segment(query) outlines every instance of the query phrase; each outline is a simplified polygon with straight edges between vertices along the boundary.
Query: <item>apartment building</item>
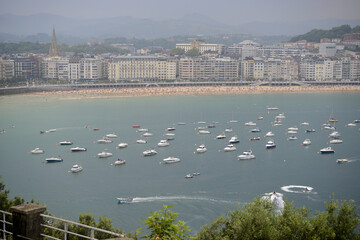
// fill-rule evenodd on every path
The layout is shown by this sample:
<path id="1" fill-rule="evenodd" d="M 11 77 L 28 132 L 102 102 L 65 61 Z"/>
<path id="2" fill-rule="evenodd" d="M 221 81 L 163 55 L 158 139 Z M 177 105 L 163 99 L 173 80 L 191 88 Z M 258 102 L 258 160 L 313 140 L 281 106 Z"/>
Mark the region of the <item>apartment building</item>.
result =
<path id="1" fill-rule="evenodd" d="M 65 58 L 57 57 L 53 57 L 51 58 L 47 58 L 43 59 L 42 66 L 42 77 L 43 79 L 54 80 L 69 80 L 69 59 Z"/>
<path id="2" fill-rule="evenodd" d="M 9 79 L 14 77 L 15 76 L 14 61 L 15 60 L 4 60 L 0 58 L 0 79 Z"/>
<path id="3" fill-rule="evenodd" d="M 203 54 L 209 52 L 214 52 L 220 54 L 226 53 L 225 52 L 225 46 L 221 44 L 214 44 L 206 43 L 202 41 L 196 40 L 195 40 L 190 43 L 180 43 L 176 44 L 176 48 L 184 49 L 185 53 L 190 50 L 194 48 L 197 48 L 201 54 Z"/>

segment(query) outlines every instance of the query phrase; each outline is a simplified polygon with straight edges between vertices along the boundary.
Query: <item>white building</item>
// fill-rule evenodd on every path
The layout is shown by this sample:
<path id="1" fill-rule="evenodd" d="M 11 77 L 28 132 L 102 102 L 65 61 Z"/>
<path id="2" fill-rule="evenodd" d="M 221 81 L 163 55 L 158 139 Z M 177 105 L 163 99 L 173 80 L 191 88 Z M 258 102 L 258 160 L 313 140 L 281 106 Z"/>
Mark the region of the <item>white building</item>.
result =
<path id="1" fill-rule="evenodd" d="M 331 57 L 335 56 L 337 48 L 336 50 L 336 44 L 334 43 L 320 43 L 319 48 L 319 54 L 323 56 L 324 57 Z"/>

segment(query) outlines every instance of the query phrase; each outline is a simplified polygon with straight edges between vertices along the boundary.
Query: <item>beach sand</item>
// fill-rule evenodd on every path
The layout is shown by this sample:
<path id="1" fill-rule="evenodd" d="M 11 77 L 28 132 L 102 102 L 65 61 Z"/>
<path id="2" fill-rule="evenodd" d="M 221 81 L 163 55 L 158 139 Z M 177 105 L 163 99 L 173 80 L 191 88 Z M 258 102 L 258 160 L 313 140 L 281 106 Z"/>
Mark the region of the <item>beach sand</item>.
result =
<path id="1" fill-rule="evenodd" d="M 49 96 L 54 95 L 54 96 L 78 99 L 79 98 L 97 98 L 120 97 L 158 96 L 176 96 L 199 95 L 226 95 L 249 94 L 261 94 L 284 93 L 305 93 L 328 92 L 341 92 L 360 91 L 360 86 L 197 86 L 195 87 L 158 87 L 136 88 L 119 88 L 117 89 L 113 88 L 105 89 L 91 89 L 71 91 L 58 91 L 46 92 L 30 93 L 30 95 L 45 96 Z"/>

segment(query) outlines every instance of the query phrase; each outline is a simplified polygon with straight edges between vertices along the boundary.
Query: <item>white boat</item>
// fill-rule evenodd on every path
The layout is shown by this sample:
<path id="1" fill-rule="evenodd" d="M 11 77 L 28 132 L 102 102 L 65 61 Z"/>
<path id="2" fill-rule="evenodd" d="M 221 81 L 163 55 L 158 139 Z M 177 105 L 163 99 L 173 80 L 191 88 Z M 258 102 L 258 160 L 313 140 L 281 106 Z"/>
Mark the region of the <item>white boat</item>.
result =
<path id="1" fill-rule="evenodd" d="M 139 131 L 137 132 L 148 132 L 149 130 L 150 129 L 141 128 L 137 130 Z"/>
<path id="2" fill-rule="evenodd" d="M 291 134 L 297 134 L 299 132 L 296 131 L 290 130 L 286 133 Z"/>
<path id="3" fill-rule="evenodd" d="M 321 149 L 320 148 L 320 152 L 323 154 L 327 154 L 336 152 L 330 147 L 326 147 Z"/>
<path id="4" fill-rule="evenodd" d="M 266 144 L 265 148 L 266 146 L 266 150 L 267 149 L 275 148 L 276 146 L 275 142 L 273 140 L 269 140 Z"/>
<path id="5" fill-rule="evenodd" d="M 87 151 L 87 149 L 82 147 L 76 147 L 69 149 L 73 152 Z"/>
<path id="6" fill-rule="evenodd" d="M 280 108 L 276 107 L 267 107 L 267 110 L 278 110 Z"/>
<path id="7" fill-rule="evenodd" d="M 346 125 L 348 126 L 346 127 L 356 127 L 356 123 L 350 123 Z"/>
<path id="8" fill-rule="evenodd" d="M 312 145 L 311 144 L 311 140 L 309 139 L 305 139 L 302 144 L 304 146 Z"/>
<path id="9" fill-rule="evenodd" d="M 260 132 L 262 131 L 258 128 L 254 128 L 256 129 L 251 129 L 250 132 L 257 133 L 255 132 Z"/>
<path id="10" fill-rule="evenodd" d="M 233 136 L 232 138 L 231 136 L 231 140 L 230 138 L 229 143 L 233 144 L 234 143 L 239 143 L 240 142 L 237 136 Z"/>
<path id="11" fill-rule="evenodd" d="M 56 129 L 50 129 L 46 132 L 56 132 Z"/>
<path id="12" fill-rule="evenodd" d="M 207 123 L 203 121 L 199 121 L 198 124 L 205 124 Z"/>
<path id="13" fill-rule="evenodd" d="M 114 165 L 122 165 L 126 163 L 126 160 L 117 159 L 119 160 L 115 161 Z"/>
<path id="14" fill-rule="evenodd" d="M 118 204 L 120 204 L 131 203 L 133 200 L 133 198 L 128 197 L 126 198 L 117 198 L 118 202 Z"/>
<path id="15" fill-rule="evenodd" d="M 186 173 L 185 178 L 193 178 L 194 177 L 193 174 L 187 174 Z"/>
<path id="16" fill-rule="evenodd" d="M 230 120 L 229 123 L 237 123 L 239 121 L 235 120 Z"/>
<path id="17" fill-rule="evenodd" d="M 140 139 L 135 141 L 137 142 L 135 143 L 141 144 L 145 144 L 148 142 L 146 140 Z"/>
<path id="18" fill-rule="evenodd" d="M 103 138 L 105 139 L 101 139 L 97 140 L 97 143 L 102 144 L 112 143 L 113 141 L 109 139 Z"/>
<path id="19" fill-rule="evenodd" d="M 155 150 L 151 149 L 152 150 L 147 150 L 143 152 L 143 156 L 152 156 L 157 154 L 157 152 Z"/>
<path id="20" fill-rule="evenodd" d="M 119 143 L 118 146 L 118 148 L 126 148 L 128 145 L 128 143 Z"/>
<path id="21" fill-rule="evenodd" d="M 249 122 L 244 123 L 244 126 L 256 126 L 256 123 L 251 121 Z"/>
<path id="22" fill-rule="evenodd" d="M 221 134 L 217 136 L 216 135 L 216 139 L 225 139 L 226 137 L 226 135 L 225 134 Z"/>
<path id="23" fill-rule="evenodd" d="M 316 132 L 316 130 L 314 129 L 306 129 L 305 132 L 308 133 Z"/>
<path id="24" fill-rule="evenodd" d="M 281 113 L 276 116 L 275 115 L 275 119 L 284 119 L 285 117 L 284 113 Z"/>
<path id="25" fill-rule="evenodd" d="M 108 134 L 107 133 L 106 137 L 111 138 L 117 138 L 118 136 L 116 134 L 112 133 Z"/>
<path id="26" fill-rule="evenodd" d="M 175 134 L 173 133 L 166 133 L 165 136 L 175 136 Z"/>
<path id="27" fill-rule="evenodd" d="M 288 131 L 298 131 L 298 128 L 296 127 L 292 127 L 288 128 Z"/>
<path id="28" fill-rule="evenodd" d="M 207 151 L 207 149 L 204 144 L 202 144 L 195 150 L 199 153 L 202 153 Z"/>
<path id="29" fill-rule="evenodd" d="M 160 141 L 157 145 L 160 147 L 165 147 L 170 145 L 168 141 L 166 140 L 160 140 Z"/>
<path id="30" fill-rule="evenodd" d="M 186 125 L 186 123 L 184 122 L 178 122 L 177 125 Z"/>
<path id="31" fill-rule="evenodd" d="M 175 157 L 170 157 L 163 159 L 163 162 L 168 164 L 173 163 L 180 162 L 180 159 Z"/>
<path id="32" fill-rule="evenodd" d="M 210 134 L 210 131 L 206 130 L 199 130 L 199 134 Z"/>
<path id="33" fill-rule="evenodd" d="M 57 162 L 61 162 L 64 160 L 62 158 L 58 157 L 52 157 L 44 159 L 47 161 L 45 162 L 52 163 Z"/>
<path id="34" fill-rule="evenodd" d="M 142 135 L 145 137 L 150 137 L 154 134 L 150 133 L 147 132 Z"/>
<path id="35" fill-rule="evenodd" d="M 70 141 L 63 141 L 58 143 L 61 145 L 71 145 L 74 143 Z"/>
<path id="36" fill-rule="evenodd" d="M 169 127 L 168 129 L 167 127 L 167 131 L 175 131 L 177 129 L 173 127 Z"/>
<path id="37" fill-rule="evenodd" d="M 75 172 L 73 173 L 78 172 L 79 172 L 83 170 L 82 166 L 81 166 L 77 164 L 73 165 L 73 167 L 71 168 L 71 172 Z"/>
<path id="38" fill-rule="evenodd" d="M 343 142 L 343 140 L 341 139 L 333 139 L 328 142 L 331 144 L 339 144 Z"/>
<path id="39" fill-rule="evenodd" d="M 112 153 L 103 151 L 103 152 L 97 154 L 98 157 L 100 158 L 104 158 L 111 157 L 113 154 Z"/>
<path id="40" fill-rule="evenodd" d="M 30 153 L 35 154 L 43 154 L 45 151 L 41 149 L 37 148 L 36 148 L 32 150 L 31 149 Z"/>
<path id="41" fill-rule="evenodd" d="M 342 158 L 344 159 L 337 159 L 336 162 L 340 164 L 342 163 L 346 163 L 350 161 L 346 158 Z"/>
<path id="42" fill-rule="evenodd" d="M 228 145 L 224 148 L 225 153 L 226 152 L 235 151 L 236 149 L 236 147 L 234 145 L 230 144 Z"/>
<path id="43" fill-rule="evenodd" d="M 309 126 L 309 123 L 307 122 L 303 122 L 299 125 L 304 126 Z"/>
<path id="44" fill-rule="evenodd" d="M 287 139 L 291 141 L 293 140 L 297 140 L 298 138 L 295 136 L 291 136 Z"/>
<path id="45" fill-rule="evenodd" d="M 231 128 L 227 128 L 226 127 L 225 132 L 229 132 L 228 133 L 233 131 L 233 129 Z"/>
<path id="46" fill-rule="evenodd" d="M 244 160 L 255 159 L 255 156 L 252 152 L 252 150 L 248 150 L 250 151 L 245 151 L 240 155 L 238 156 L 238 160 Z"/>
<path id="47" fill-rule="evenodd" d="M 273 137 L 275 134 L 271 131 L 269 131 L 269 133 L 268 131 L 264 137 Z"/>
<path id="48" fill-rule="evenodd" d="M 341 136 L 339 132 L 335 131 L 333 132 L 328 136 L 332 138 L 337 138 Z"/>

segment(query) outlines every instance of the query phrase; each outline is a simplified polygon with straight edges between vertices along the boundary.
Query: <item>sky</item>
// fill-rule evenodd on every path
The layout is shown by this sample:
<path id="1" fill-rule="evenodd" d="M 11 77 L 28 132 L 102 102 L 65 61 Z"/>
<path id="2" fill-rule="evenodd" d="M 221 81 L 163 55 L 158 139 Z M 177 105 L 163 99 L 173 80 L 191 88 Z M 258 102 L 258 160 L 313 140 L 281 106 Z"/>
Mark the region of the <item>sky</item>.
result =
<path id="1" fill-rule="evenodd" d="M 137 18 L 148 18 L 158 20 L 162 20 L 174 18 L 179 18 L 191 14 L 199 14 L 208 16 L 217 21 L 227 24 L 233 25 L 255 21 L 268 22 L 284 21 L 291 22 L 326 19 L 332 18 L 349 20 L 354 19 L 360 19 L 360 0 L 0 0 L 0 14 L 33 15 L 31 14 L 47 13 L 76 18 L 102 18 L 124 16 L 131 16 Z"/>

